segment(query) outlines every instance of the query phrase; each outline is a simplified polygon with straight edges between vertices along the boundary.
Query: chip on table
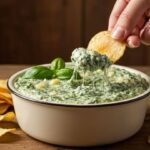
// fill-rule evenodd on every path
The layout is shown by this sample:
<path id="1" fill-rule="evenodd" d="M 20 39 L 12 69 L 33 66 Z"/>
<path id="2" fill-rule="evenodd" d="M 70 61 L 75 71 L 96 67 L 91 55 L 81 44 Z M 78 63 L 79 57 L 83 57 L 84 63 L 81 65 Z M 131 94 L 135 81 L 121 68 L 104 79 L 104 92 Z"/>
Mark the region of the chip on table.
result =
<path id="1" fill-rule="evenodd" d="M 7 80 L 0 80 L 0 122 L 12 122 L 16 123 L 16 116 L 13 110 L 12 105 L 13 107 L 12 97 L 7 87 Z M 15 128 L 4 128 L 0 126 L 0 137 L 8 133 L 9 132 L 15 131 Z"/>
<path id="2" fill-rule="evenodd" d="M 0 103 L 0 115 L 5 114 L 3 113 L 7 113 L 5 112 L 9 109 L 10 105 L 6 103 L 2 103 L 1 105 Z"/>
<path id="3" fill-rule="evenodd" d="M 0 137 L 4 135 L 9 132 L 12 132 L 16 130 L 15 128 L 8 129 L 2 128 L 0 128 Z"/>
<path id="4" fill-rule="evenodd" d="M 7 80 L 0 80 L 0 92 L 9 93 L 9 91 L 7 87 Z"/>
<path id="5" fill-rule="evenodd" d="M 114 63 L 120 59 L 123 55 L 125 51 L 126 47 L 126 44 L 124 42 L 118 41 L 112 38 L 111 36 L 111 32 L 109 31 L 103 31 L 96 34 L 96 35 L 92 37 L 88 45 L 88 49 L 94 50 L 100 53 L 101 54 L 105 55 Z"/>

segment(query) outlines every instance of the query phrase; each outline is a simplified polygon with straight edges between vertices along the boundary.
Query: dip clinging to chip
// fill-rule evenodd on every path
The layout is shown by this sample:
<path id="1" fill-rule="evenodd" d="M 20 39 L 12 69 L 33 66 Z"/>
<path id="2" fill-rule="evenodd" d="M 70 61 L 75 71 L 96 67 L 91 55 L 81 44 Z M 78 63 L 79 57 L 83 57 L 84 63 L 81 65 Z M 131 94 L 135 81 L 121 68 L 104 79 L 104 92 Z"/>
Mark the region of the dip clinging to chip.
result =
<path id="1" fill-rule="evenodd" d="M 90 41 L 88 45 L 88 49 L 89 49 L 99 52 L 101 54 L 105 55 L 114 63 L 120 59 L 123 55 L 125 51 L 126 45 L 125 43 L 120 41 L 114 40 L 111 36 L 111 32 L 107 31 L 104 31 L 97 33 Z"/>

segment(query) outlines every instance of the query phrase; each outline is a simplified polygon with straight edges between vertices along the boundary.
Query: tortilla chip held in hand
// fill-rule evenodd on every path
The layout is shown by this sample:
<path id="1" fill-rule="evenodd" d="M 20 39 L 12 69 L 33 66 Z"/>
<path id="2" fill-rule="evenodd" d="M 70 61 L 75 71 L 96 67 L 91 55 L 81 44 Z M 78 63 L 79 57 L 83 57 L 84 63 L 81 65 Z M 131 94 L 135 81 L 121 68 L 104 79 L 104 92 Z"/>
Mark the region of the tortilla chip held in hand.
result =
<path id="1" fill-rule="evenodd" d="M 114 63 L 120 59 L 123 55 L 125 51 L 126 45 L 125 43 L 120 41 L 114 40 L 111 36 L 111 32 L 107 31 L 104 31 L 97 33 L 90 41 L 88 45 L 88 49 L 89 49 L 99 52 L 101 54 L 105 55 Z"/>

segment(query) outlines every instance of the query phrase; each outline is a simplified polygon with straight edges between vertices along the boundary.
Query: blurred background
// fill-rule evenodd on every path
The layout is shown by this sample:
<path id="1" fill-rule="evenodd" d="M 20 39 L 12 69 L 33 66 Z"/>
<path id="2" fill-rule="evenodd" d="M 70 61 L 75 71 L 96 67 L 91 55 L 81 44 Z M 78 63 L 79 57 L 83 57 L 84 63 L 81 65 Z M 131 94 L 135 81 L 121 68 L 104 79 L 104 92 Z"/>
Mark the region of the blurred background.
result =
<path id="1" fill-rule="evenodd" d="M 110 13 L 115 2 L 115 0 L 1 0 L 0 3 L 0 64 L 35 64 L 48 63 L 54 58 L 59 56 L 63 58 L 67 61 L 69 61 L 72 50 L 77 47 L 86 47 L 91 37 L 96 33 L 102 30 L 106 30 Z M 117 63 L 127 65 L 150 65 L 150 47 L 142 46 L 137 49 L 127 49 L 125 54 L 122 59 Z"/>

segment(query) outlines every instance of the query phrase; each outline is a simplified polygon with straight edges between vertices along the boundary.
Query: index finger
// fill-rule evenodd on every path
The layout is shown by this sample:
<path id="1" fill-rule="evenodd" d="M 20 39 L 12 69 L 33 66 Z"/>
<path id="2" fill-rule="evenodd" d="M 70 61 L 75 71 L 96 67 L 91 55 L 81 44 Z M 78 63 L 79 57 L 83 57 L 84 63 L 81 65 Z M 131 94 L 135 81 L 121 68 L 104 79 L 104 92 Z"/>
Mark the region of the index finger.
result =
<path id="1" fill-rule="evenodd" d="M 126 0 L 117 0 L 115 4 L 113 9 L 109 18 L 109 21 L 108 30 L 112 30 L 114 27 L 120 15 L 125 8 L 128 3 L 128 1 Z"/>
<path id="2" fill-rule="evenodd" d="M 125 40 L 128 36 L 129 35 L 130 35 L 134 27 L 138 24 L 140 20 L 143 16 L 145 11 L 146 11 L 149 6 L 148 4 L 148 0 L 147 1 L 143 0 L 131 0 L 124 10 L 123 11 L 119 17 L 116 24 L 115 25 L 112 35 L 113 38 L 119 40 Z"/>

